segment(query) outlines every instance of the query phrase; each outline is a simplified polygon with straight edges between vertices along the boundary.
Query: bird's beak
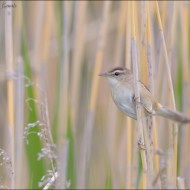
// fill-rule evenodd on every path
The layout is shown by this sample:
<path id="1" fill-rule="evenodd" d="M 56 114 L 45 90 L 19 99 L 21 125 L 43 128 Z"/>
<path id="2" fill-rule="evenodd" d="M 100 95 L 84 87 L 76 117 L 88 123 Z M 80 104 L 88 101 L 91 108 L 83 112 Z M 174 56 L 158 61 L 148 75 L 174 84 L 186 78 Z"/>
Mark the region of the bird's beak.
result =
<path id="1" fill-rule="evenodd" d="M 108 73 L 101 73 L 97 76 L 101 76 L 106 77 L 108 76 Z"/>

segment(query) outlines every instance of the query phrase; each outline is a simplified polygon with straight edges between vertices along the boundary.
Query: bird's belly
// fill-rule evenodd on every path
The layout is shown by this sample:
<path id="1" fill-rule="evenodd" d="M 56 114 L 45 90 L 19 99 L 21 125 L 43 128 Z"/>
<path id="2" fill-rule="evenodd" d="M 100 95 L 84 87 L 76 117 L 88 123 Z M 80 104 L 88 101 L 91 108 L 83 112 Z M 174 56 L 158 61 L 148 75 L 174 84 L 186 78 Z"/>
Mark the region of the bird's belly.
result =
<path id="1" fill-rule="evenodd" d="M 136 109 L 133 98 L 134 94 L 132 92 L 128 91 L 127 92 L 125 91 L 121 91 L 118 93 L 117 94 L 118 90 L 117 92 L 112 92 L 112 96 L 115 103 L 120 110 L 121 111 L 128 116 L 133 118 L 136 119 Z"/>

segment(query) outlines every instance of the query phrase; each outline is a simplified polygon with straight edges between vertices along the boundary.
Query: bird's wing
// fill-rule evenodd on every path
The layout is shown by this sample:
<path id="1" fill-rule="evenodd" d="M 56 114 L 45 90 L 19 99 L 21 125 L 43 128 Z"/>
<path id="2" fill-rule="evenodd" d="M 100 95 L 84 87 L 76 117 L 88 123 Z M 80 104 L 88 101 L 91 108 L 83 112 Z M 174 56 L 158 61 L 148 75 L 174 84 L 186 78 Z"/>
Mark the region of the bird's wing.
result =
<path id="1" fill-rule="evenodd" d="M 140 100 L 141 104 L 145 109 L 147 112 L 152 113 L 153 101 L 154 101 L 150 92 L 148 88 L 141 82 L 139 82 L 140 88 L 139 87 L 140 93 Z"/>

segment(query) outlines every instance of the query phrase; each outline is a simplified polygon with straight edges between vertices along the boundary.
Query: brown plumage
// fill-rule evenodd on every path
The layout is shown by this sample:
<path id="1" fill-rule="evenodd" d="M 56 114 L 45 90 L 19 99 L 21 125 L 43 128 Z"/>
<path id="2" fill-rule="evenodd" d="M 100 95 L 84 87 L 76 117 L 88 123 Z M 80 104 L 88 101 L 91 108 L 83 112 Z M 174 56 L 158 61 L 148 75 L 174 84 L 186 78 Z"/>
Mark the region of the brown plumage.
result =
<path id="1" fill-rule="evenodd" d="M 115 103 L 120 110 L 127 115 L 132 118 L 137 119 L 136 109 L 134 97 L 135 97 L 134 81 L 132 72 L 128 69 L 126 68 L 118 67 L 106 72 L 99 75 L 102 76 L 107 77 L 109 83 L 111 88 L 112 93 L 112 97 Z M 141 104 L 145 110 L 146 113 L 150 115 L 157 115 L 182 123 L 186 123 L 190 122 L 190 118 L 185 116 L 184 114 L 170 109 L 161 105 L 161 104 L 157 102 L 148 89 L 140 80 L 138 83 L 139 87 L 140 99 Z"/>

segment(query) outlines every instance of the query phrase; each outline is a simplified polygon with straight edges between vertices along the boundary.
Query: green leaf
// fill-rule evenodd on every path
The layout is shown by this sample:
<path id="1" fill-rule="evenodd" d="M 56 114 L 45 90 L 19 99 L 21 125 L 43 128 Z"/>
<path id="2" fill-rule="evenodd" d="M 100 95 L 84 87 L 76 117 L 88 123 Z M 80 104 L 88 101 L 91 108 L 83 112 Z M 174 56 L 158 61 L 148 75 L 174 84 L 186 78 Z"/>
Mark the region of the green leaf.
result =
<path id="1" fill-rule="evenodd" d="M 142 173 L 142 162 L 140 153 L 139 151 L 138 162 L 139 162 L 138 167 L 139 165 L 138 170 L 138 174 L 136 182 L 136 189 L 138 189 L 140 185 L 140 181 Z"/>
<path id="2" fill-rule="evenodd" d="M 38 153 L 41 152 L 41 148 L 42 148 L 40 139 L 37 134 L 38 131 L 39 133 L 39 126 L 37 126 L 30 129 L 29 132 L 30 133 L 27 137 L 28 144 L 26 145 L 27 155 L 29 170 L 30 179 L 33 179 L 29 182 L 30 186 L 29 188 L 35 189 L 38 188 L 38 183 L 44 174 L 44 161 L 42 158 L 39 162 L 37 159 Z M 28 52 L 26 40 L 24 33 L 22 35 L 22 54 L 24 62 L 24 69 L 25 75 L 28 79 L 32 80 L 32 74 Z M 36 104 L 33 100 L 28 102 L 29 109 L 25 110 L 28 112 L 27 124 L 33 123 L 37 121 L 38 120 L 36 108 Z M 35 99 L 34 88 L 33 86 L 28 86 L 26 89 L 27 98 Z"/>
<path id="3" fill-rule="evenodd" d="M 112 183 L 111 172 L 109 168 L 107 171 L 106 181 L 105 188 L 106 189 L 112 189 Z"/>
<path id="4" fill-rule="evenodd" d="M 69 113 L 68 120 L 67 137 L 69 144 L 68 155 L 67 172 L 67 180 L 70 181 L 70 185 L 69 189 L 73 189 L 76 188 L 76 174 L 75 170 L 74 149 L 74 142 L 73 133 L 71 125 L 71 118 Z"/>

